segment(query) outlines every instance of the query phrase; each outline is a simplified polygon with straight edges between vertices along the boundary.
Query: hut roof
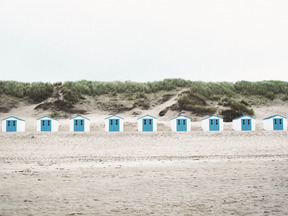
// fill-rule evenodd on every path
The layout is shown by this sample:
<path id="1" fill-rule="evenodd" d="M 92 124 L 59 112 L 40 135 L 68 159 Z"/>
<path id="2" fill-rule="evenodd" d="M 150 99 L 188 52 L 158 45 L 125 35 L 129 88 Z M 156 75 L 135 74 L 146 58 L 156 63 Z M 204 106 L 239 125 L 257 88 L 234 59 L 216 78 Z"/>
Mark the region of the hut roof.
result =
<path id="1" fill-rule="evenodd" d="M 48 116 L 43 116 L 43 117 L 36 119 L 39 120 L 40 120 L 44 118 L 47 118 L 58 121 L 58 120 Z"/>
<path id="2" fill-rule="evenodd" d="M 273 115 L 269 117 L 262 119 L 265 120 L 270 119 L 275 117 L 279 117 L 287 119 L 287 118 L 278 114 L 274 115 Z"/>
<path id="3" fill-rule="evenodd" d="M 192 119 L 188 117 L 183 115 L 179 115 L 179 116 L 173 118 L 170 120 L 176 119 L 180 117 L 183 117 L 191 120 Z"/>
<path id="4" fill-rule="evenodd" d="M 224 119 L 223 118 L 216 115 L 212 115 L 212 116 L 207 117 L 201 120 L 203 120 L 208 119 L 214 117 L 216 117 L 220 119 Z"/>
<path id="5" fill-rule="evenodd" d="M 21 121 L 25 121 L 25 120 L 12 116 L 2 119 L 2 121 L 9 120 L 7 119 L 14 118 Z"/>
<path id="6" fill-rule="evenodd" d="M 80 115 L 78 115 L 72 118 L 70 118 L 70 120 L 74 119 L 78 117 L 85 119 L 90 121 L 91 120 L 87 118 Z"/>
<path id="7" fill-rule="evenodd" d="M 245 115 L 238 117 L 232 120 L 235 120 L 240 119 L 244 117 L 248 117 L 252 119 L 256 119 L 255 118 L 248 115 Z"/>
<path id="8" fill-rule="evenodd" d="M 113 117 L 120 119 L 125 119 L 116 115 L 111 115 L 113 116 L 110 116 L 104 119 L 109 119 Z"/>
<path id="9" fill-rule="evenodd" d="M 139 117 L 138 120 L 143 118 L 148 117 L 152 118 L 157 119 L 157 118 L 150 115 L 144 115 L 146 116 Z"/>

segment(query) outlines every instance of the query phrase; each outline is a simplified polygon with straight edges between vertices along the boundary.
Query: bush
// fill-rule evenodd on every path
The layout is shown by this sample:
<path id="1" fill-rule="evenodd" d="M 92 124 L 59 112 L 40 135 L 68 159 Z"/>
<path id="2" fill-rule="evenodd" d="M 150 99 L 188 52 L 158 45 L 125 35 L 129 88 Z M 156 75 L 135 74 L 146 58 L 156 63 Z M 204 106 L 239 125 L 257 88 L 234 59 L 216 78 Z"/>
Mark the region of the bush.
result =
<path id="1" fill-rule="evenodd" d="M 258 95 L 266 97 L 271 100 L 274 100 L 273 95 L 282 93 L 283 94 L 287 94 L 288 92 L 288 82 L 280 81 L 267 81 L 255 82 L 241 81 L 235 83 L 235 88 L 236 92 L 245 95 Z"/>
<path id="2" fill-rule="evenodd" d="M 239 111 L 228 109 L 230 110 L 224 110 L 220 112 L 221 116 L 223 117 L 223 121 L 226 122 L 232 122 L 233 119 L 242 116 L 242 113 L 237 112 Z"/>
<path id="3" fill-rule="evenodd" d="M 242 115 L 248 114 L 249 115 L 254 115 L 254 110 L 252 109 L 250 109 L 246 106 L 245 105 L 234 100 L 230 100 L 229 103 L 230 106 L 232 110 L 236 111 Z"/>
<path id="4" fill-rule="evenodd" d="M 141 109 L 148 110 L 150 107 L 150 105 L 148 101 L 144 99 L 138 99 L 138 100 L 134 102 L 133 107 L 133 108 L 138 107 L 143 108 Z"/>
<path id="5" fill-rule="evenodd" d="M 162 103 L 163 103 L 171 99 L 175 94 L 166 94 L 162 96 L 162 101 L 161 99 Z"/>
<path id="6" fill-rule="evenodd" d="M 165 115 L 167 113 L 168 109 L 165 109 L 159 112 L 159 116 L 161 116 L 161 117 Z"/>
<path id="7" fill-rule="evenodd" d="M 25 83 L 13 81 L 0 81 L 0 93 L 20 98 L 29 97 L 33 103 L 34 102 L 39 103 L 52 96 L 53 92 L 53 85 L 49 83 L 36 82 L 32 83 Z"/>

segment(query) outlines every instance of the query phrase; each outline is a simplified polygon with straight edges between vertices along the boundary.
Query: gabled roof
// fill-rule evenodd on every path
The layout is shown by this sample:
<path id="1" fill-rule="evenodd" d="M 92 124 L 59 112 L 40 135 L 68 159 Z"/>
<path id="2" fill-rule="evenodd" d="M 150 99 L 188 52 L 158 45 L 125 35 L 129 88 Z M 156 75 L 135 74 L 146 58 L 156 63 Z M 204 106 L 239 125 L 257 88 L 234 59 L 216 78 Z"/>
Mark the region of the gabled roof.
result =
<path id="1" fill-rule="evenodd" d="M 87 118 L 80 115 L 78 115 L 72 118 L 70 118 L 70 120 L 74 119 L 78 117 L 85 119 L 90 121 L 91 120 Z"/>
<path id="2" fill-rule="evenodd" d="M 152 118 L 157 119 L 157 118 L 150 115 L 144 115 L 146 116 L 139 117 L 137 120 L 147 117 L 148 117 Z"/>
<path id="3" fill-rule="evenodd" d="M 14 118 L 21 121 L 26 121 L 24 120 L 13 116 L 9 116 L 11 117 L 8 117 L 4 119 L 2 119 L 2 121 L 9 120 L 7 119 Z"/>
<path id="4" fill-rule="evenodd" d="M 104 119 L 109 119 L 113 117 L 121 119 L 125 119 L 116 115 L 111 115 L 113 116 L 110 116 Z"/>
<path id="5" fill-rule="evenodd" d="M 255 118 L 248 115 L 245 115 L 238 117 L 232 120 L 235 120 L 240 119 L 244 117 L 248 117 L 254 119 L 255 119 Z"/>
<path id="6" fill-rule="evenodd" d="M 207 117 L 201 120 L 203 120 L 208 119 L 214 117 L 216 117 L 220 119 L 224 119 L 223 118 L 216 115 L 212 115 L 212 116 Z"/>
<path id="7" fill-rule="evenodd" d="M 183 117 L 191 120 L 192 119 L 188 117 L 183 115 L 179 115 L 179 116 L 173 118 L 170 120 L 176 119 L 180 117 Z"/>
<path id="8" fill-rule="evenodd" d="M 274 115 L 273 115 L 269 117 L 262 119 L 265 120 L 270 119 L 275 117 L 279 117 L 287 119 L 287 118 L 278 114 Z"/>
<path id="9" fill-rule="evenodd" d="M 43 117 L 36 119 L 39 120 L 40 120 L 44 118 L 47 118 L 58 121 L 58 120 L 48 116 L 43 116 Z"/>

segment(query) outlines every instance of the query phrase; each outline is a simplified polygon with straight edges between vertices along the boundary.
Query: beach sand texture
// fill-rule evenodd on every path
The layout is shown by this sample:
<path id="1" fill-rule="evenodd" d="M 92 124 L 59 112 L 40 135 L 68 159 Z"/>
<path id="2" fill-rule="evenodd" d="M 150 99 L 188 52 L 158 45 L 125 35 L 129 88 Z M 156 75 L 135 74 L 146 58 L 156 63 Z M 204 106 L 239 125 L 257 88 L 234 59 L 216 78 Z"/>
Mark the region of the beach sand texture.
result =
<path id="1" fill-rule="evenodd" d="M 187 133 L 176 133 L 165 131 L 154 133 L 141 133 L 130 131 L 122 133 L 108 133 L 97 131 L 82 134 L 62 131 L 55 133 L 38 133 L 29 131 L 24 133 L 1 133 L 0 140 L 0 215 L 108 215 L 244 215 L 288 215 L 288 137 L 287 132 L 272 132 L 260 130 L 253 132 L 237 132 L 229 131 L 213 132 L 194 131 Z"/>

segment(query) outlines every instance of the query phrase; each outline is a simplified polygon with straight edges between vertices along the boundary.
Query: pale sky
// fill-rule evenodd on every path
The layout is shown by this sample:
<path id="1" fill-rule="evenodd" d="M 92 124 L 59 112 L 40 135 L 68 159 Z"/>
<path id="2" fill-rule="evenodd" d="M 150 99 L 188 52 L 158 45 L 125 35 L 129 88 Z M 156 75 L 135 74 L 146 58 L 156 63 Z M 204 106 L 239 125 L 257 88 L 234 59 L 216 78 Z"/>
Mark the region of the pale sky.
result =
<path id="1" fill-rule="evenodd" d="M 142 82 L 160 80 L 167 78 L 180 78 L 192 80 L 212 81 L 267 80 L 288 80 L 288 0 L 282 0 L 107 0 L 0 0 L 0 80 L 12 80 L 32 82 L 37 81 L 51 82 L 83 79 L 100 81 L 127 80 Z"/>

